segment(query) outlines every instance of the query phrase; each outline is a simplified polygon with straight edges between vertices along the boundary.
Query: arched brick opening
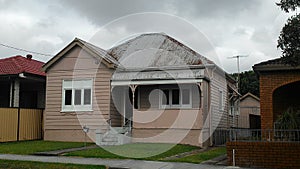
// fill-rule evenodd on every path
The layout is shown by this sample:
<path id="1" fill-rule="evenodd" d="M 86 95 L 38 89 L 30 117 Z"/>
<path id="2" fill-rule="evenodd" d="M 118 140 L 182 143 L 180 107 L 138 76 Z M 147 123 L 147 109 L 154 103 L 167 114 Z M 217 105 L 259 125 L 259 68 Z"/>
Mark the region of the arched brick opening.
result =
<path id="1" fill-rule="evenodd" d="M 290 107 L 294 108 L 294 110 L 300 110 L 300 81 L 296 81 L 282 86 L 274 90 L 273 95 L 273 118 L 274 122 L 277 120 L 278 116 L 282 114 L 284 112 Z"/>
<path id="2" fill-rule="evenodd" d="M 277 119 L 278 115 L 282 113 L 289 105 L 287 105 L 297 102 L 292 99 L 292 97 L 295 97 L 299 105 L 299 98 L 300 96 L 296 97 L 295 95 L 299 95 L 300 81 L 300 67 L 294 67 L 287 65 L 283 63 L 281 58 L 271 60 L 254 65 L 253 68 L 259 77 L 260 85 L 260 97 L 261 119 L 261 129 L 274 129 L 274 121 Z"/>

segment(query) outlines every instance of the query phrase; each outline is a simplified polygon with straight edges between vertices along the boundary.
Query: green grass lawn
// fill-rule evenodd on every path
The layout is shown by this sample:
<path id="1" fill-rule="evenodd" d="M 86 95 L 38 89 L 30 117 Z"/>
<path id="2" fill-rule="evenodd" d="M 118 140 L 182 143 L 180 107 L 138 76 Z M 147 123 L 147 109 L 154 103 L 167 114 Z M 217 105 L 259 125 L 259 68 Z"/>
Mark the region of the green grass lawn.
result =
<path id="1" fill-rule="evenodd" d="M 68 156 L 90 157 L 99 158 L 122 159 L 134 159 L 151 160 L 155 161 L 162 160 L 167 157 L 194 150 L 199 149 L 199 147 L 187 145 L 180 145 L 161 143 L 135 143 L 131 144 L 128 144 L 116 146 L 111 146 L 101 147 L 85 150 L 72 152 L 65 155 Z M 83 147 L 85 143 L 71 142 L 65 142 L 43 141 L 24 141 L 20 142 L 16 142 L 0 143 L 0 154 L 32 154 L 38 152 L 57 150 L 64 149 L 79 147 Z M 226 147 L 220 147 L 218 148 L 214 148 L 208 151 L 185 157 L 173 160 L 169 160 L 167 161 L 179 162 L 200 163 L 226 153 Z M 0 164 L 0 169 L 3 168 Z"/>
<path id="2" fill-rule="evenodd" d="M 204 161 L 212 159 L 221 155 L 226 154 L 226 147 L 217 147 L 219 148 L 214 148 L 208 151 L 203 152 L 193 155 L 177 159 L 171 160 L 168 161 L 177 162 L 183 162 L 196 163 L 200 163 Z"/>
<path id="3" fill-rule="evenodd" d="M 129 144 L 116 146 L 108 146 L 104 148 L 99 147 L 99 148 L 92 149 L 73 152 L 67 154 L 67 156 L 93 157 L 96 158 L 116 158 L 120 159 L 129 158 L 137 159 L 154 160 L 160 160 L 163 158 L 171 156 L 177 154 L 194 150 L 200 148 L 195 146 L 183 145 L 165 144 L 163 143 L 137 143 L 133 144 Z"/>
<path id="4" fill-rule="evenodd" d="M 84 145 L 84 143 L 72 142 L 60 142 L 48 141 L 44 141 L 38 140 L 40 141 L 28 141 L 14 142 L 0 143 L 0 153 L 5 154 L 32 154 L 38 152 L 48 151 L 64 149 L 71 148 L 79 147 L 83 147 Z"/>
<path id="5" fill-rule="evenodd" d="M 0 169 L 103 169 L 107 168 L 105 166 L 89 165 L 67 164 L 57 163 L 48 163 L 38 162 L 20 161 L 4 160 L 0 160 Z"/>

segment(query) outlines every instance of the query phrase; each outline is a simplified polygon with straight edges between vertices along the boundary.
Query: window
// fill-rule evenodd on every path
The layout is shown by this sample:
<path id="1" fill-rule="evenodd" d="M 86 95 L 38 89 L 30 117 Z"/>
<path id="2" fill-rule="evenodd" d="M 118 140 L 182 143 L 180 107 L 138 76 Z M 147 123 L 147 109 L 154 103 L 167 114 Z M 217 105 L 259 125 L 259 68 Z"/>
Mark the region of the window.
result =
<path id="1" fill-rule="evenodd" d="M 179 89 L 173 89 L 172 92 L 172 105 L 179 105 L 180 99 Z"/>
<path id="2" fill-rule="evenodd" d="M 230 100 L 229 105 L 230 103 L 229 107 L 230 105 L 229 110 L 229 115 L 234 115 L 235 109 L 235 105 L 233 100 Z"/>
<path id="3" fill-rule="evenodd" d="M 62 111 L 64 112 L 77 111 L 92 111 L 92 86 L 93 82 L 92 78 L 87 80 L 64 80 L 63 83 L 63 87 L 62 91 L 63 95 L 62 102 Z"/>
<path id="4" fill-rule="evenodd" d="M 192 107 L 191 98 L 191 89 L 189 88 L 180 89 L 178 88 L 172 88 L 168 89 L 162 89 L 162 91 L 160 95 L 160 107 L 163 108 L 178 108 L 182 107 L 186 108 L 190 108 Z"/>
<path id="5" fill-rule="evenodd" d="M 221 90 L 219 90 L 219 111 L 223 111 L 223 91 Z"/>
<path id="6" fill-rule="evenodd" d="M 190 91 L 187 89 L 183 89 L 182 92 L 182 104 L 186 104 L 184 105 L 189 104 L 190 104 Z"/>

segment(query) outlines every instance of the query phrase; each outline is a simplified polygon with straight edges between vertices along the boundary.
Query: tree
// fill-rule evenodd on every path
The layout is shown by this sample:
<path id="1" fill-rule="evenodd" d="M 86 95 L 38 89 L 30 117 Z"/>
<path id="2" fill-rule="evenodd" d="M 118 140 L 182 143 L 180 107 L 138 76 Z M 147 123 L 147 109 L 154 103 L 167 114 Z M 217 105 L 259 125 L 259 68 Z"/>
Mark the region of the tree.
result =
<path id="1" fill-rule="evenodd" d="M 243 95 L 249 92 L 259 97 L 259 82 L 258 78 L 255 73 L 254 71 L 246 71 L 241 73 L 240 74 L 240 81 L 239 85 L 240 89 L 240 94 Z M 237 77 L 237 73 L 235 73 L 231 76 Z"/>
<path id="2" fill-rule="evenodd" d="M 277 117 L 276 124 L 277 124 L 276 127 L 278 129 L 288 130 L 289 129 L 298 129 L 300 125 L 299 116 L 299 111 L 295 111 L 293 107 L 290 107 L 280 115 Z"/>
<path id="3" fill-rule="evenodd" d="M 295 11 L 298 6 L 299 8 L 300 4 L 300 1 L 298 0 L 282 0 L 278 3 L 276 3 L 276 5 L 280 6 L 281 9 L 288 13 L 291 11 Z"/>
<path id="4" fill-rule="evenodd" d="M 283 27 L 279 37 L 278 42 L 277 48 L 280 48 L 282 51 L 282 56 L 284 63 L 289 64 L 293 66 L 297 66 L 300 65 L 300 18 L 300 14 L 296 15 L 294 15 L 290 17 L 284 27 Z M 281 9 L 288 13 L 291 11 L 295 11 L 299 6 L 300 8 L 300 1 L 298 0 L 281 0 L 277 5 L 281 7 Z"/>

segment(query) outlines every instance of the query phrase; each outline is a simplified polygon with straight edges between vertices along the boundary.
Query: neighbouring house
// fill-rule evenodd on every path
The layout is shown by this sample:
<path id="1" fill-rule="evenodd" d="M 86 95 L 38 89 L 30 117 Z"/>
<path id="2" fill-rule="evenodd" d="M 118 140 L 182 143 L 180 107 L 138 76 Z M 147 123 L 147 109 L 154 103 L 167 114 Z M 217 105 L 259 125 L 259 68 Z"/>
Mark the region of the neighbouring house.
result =
<path id="1" fill-rule="evenodd" d="M 254 71 L 258 74 L 260 82 L 260 100 L 261 122 L 261 129 L 274 129 L 276 120 L 283 112 L 287 111 L 288 108 L 292 107 L 299 110 L 300 96 L 300 87 L 299 89 L 300 81 L 300 66 L 295 67 L 288 65 L 284 64 L 281 58 L 277 59 L 271 60 L 259 63 L 253 66 Z"/>
<path id="2" fill-rule="evenodd" d="M 112 137 L 111 134 L 123 134 L 127 139 L 123 139 L 132 142 L 162 142 L 190 144 L 200 146 L 212 145 L 211 137 L 216 129 L 225 129 L 230 128 L 232 124 L 236 126 L 229 114 L 229 105 L 235 105 L 237 96 L 235 80 L 214 63 L 168 35 L 161 33 L 151 33 L 138 36 L 108 50 L 104 50 L 92 44 L 76 38 L 42 67 L 47 75 L 47 84 L 44 135 L 44 140 L 71 141 L 84 141 L 85 135 L 83 128 L 89 128 L 88 136 L 90 140 L 105 145 L 120 144 L 123 136 Z"/>
<path id="3" fill-rule="evenodd" d="M 248 93 L 246 94 L 240 98 L 240 104 L 239 102 L 240 108 L 240 113 L 238 119 L 238 128 L 245 128 L 256 129 L 260 129 L 261 125 L 260 118 L 260 99 L 256 96 L 251 93 Z"/>
<path id="4" fill-rule="evenodd" d="M 27 57 L 20 56 L 16 56 L 2 59 L 0 59 L 0 83 L 1 89 L 0 87 L 1 92 L 0 99 L 0 107 L 11 107 L 34 108 L 45 108 L 45 87 L 46 75 L 41 69 L 44 63 L 36 60 L 32 59 L 32 55 L 27 55 Z"/>
<path id="5" fill-rule="evenodd" d="M 291 66 L 284 63 L 282 58 L 279 58 L 259 63 L 254 65 L 253 68 L 259 77 L 260 85 L 260 103 L 261 125 L 261 130 L 258 132 L 248 132 L 250 135 L 246 137 L 237 138 L 243 134 L 247 134 L 247 132 L 241 133 L 237 130 L 235 135 L 237 137 L 227 144 L 228 165 L 234 164 L 241 167 L 270 168 L 286 169 L 284 168 L 298 169 L 300 165 L 298 152 L 300 151 L 299 136 L 299 126 L 294 125 L 290 128 L 290 124 L 298 120 L 296 119 L 300 109 L 299 105 L 300 101 L 300 66 Z M 278 127 L 278 119 L 283 119 L 281 122 L 289 127 Z M 290 112 L 292 109 L 295 113 Z"/>
<path id="6" fill-rule="evenodd" d="M 19 140 L 42 139 L 42 110 L 45 106 L 45 90 L 46 75 L 41 68 L 44 63 L 36 60 L 32 59 L 32 55 L 28 55 L 25 57 L 21 56 L 17 56 L 1 59 L 0 60 L 0 142 L 12 141 Z"/>

